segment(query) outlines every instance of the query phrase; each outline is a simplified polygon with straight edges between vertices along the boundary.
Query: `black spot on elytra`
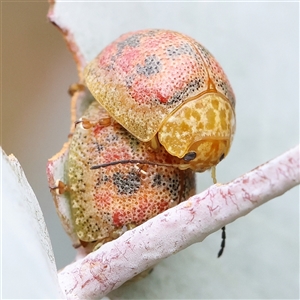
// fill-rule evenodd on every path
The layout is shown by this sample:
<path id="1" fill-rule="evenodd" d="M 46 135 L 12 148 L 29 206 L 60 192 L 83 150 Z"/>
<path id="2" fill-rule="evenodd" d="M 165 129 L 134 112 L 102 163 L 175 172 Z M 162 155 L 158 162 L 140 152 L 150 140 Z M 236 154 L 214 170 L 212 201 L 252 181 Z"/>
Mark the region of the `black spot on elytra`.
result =
<path id="1" fill-rule="evenodd" d="M 171 199 L 175 201 L 178 201 L 179 199 L 180 186 L 180 182 L 178 176 L 176 176 L 169 181 L 167 186 L 171 195 Z"/>
<path id="2" fill-rule="evenodd" d="M 133 48 L 136 48 L 140 46 L 140 40 L 142 36 L 143 35 L 137 34 L 135 34 L 122 41 L 117 44 L 117 56 L 121 55 L 121 54 L 123 50 L 126 46 Z"/>
<path id="3" fill-rule="evenodd" d="M 141 184 L 141 180 L 139 174 L 134 171 L 136 170 L 131 170 L 128 174 L 124 174 L 119 172 L 116 172 L 113 176 L 113 182 L 116 187 L 117 187 L 119 195 L 120 194 L 130 195 L 138 191 L 139 188 Z"/>
<path id="4" fill-rule="evenodd" d="M 158 174 L 155 175 L 152 182 L 152 188 L 156 187 L 160 187 L 167 190 L 169 193 L 172 200 L 177 201 L 179 200 L 180 186 L 180 180 L 178 175 L 174 175 L 170 177 L 167 177 L 162 175 L 158 173 Z"/>
<path id="5" fill-rule="evenodd" d="M 97 178 L 97 182 L 96 185 L 99 186 L 103 184 L 106 184 L 109 180 L 110 179 L 109 176 L 108 176 L 105 174 L 99 174 L 101 175 Z"/>
<path id="6" fill-rule="evenodd" d="M 153 179 L 152 187 L 159 186 L 161 186 L 162 182 L 162 178 L 161 174 L 156 174 Z"/>
<path id="7" fill-rule="evenodd" d="M 157 32 L 158 33 L 162 31 L 159 29 L 152 29 L 154 30 L 150 30 L 144 33 L 145 36 L 154 36 L 152 37 L 156 36 Z"/>
<path id="8" fill-rule="evenodd" d="M 105 147 L 97 142 L 93 142 L 93 144 L 94 144 L 97 151 L 97 152 L 101 153 L 99 152 L 103 151 L 104 148 Z"/>
<path id="9" fill-rule="evenodd" d="M 130 76 L 125 77 L 125 84 L 127 88 L 131 88 L 136 75 L 134 74 L 132 75 L 128 75 Z"/>
<path id="10" fill-rule="evenodd" d="M 158 57 L 155 55 L 150 55 L 145 58 L 144 66 L 143 66 L 139 64 L 137 66 L 137 70 L 136 68 L 137 73 L 141 75 L 145 75 L 147 77 L 154 75 L 160 72 L 162 68 L 162 64 Z"/>
<path id="11" fill-rule="evenodd" d="M 111 143 L 119 140 L 119 138 L 117 134 L 109 134 L 105 139 L 106 142 Z"/>
<path id="12" fill-rule="evenodd" d="M 170 46 L 166 49 L 167 55 L 173 58 L 175 58 L 175 57 L 180 55 L 181 54 L 179 48 L 176 48 L 176 47 L 172 45 Z"/>
<path id="13" fill-rule="evenodd" d="M 193 80 L 188 84 L 186 86 L 182 91 L 178 92 L 175 93 L 166 104 L 170 105 L 180 102 L 185 99 L 191 94 L 192 94 L 201 89 L 203 89 L 204 85 L 204 81 L 202 78 L 198 78 Z"/>
<path id="14" fill-rule="evenodd" d="M 167 54 L 170 58 L 175 59 L 176 57 L 181 55 L 184 54 L 188 55 L 195 56 L 195 54 L 193 50 L 190 45 L 186 43 L 182 43 L 179 47 L 175 47 L 174 45 L 170 45 L 166 50 Z"/>

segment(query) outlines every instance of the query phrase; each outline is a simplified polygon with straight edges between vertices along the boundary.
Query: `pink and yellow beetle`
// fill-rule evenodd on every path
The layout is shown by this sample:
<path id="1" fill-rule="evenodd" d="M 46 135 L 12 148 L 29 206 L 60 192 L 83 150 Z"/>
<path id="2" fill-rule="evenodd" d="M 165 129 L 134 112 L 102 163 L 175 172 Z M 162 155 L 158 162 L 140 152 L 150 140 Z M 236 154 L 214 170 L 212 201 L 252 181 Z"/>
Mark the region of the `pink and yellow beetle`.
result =
<path id="1" fill-rule="evenodd" d="M 123 35 L 108 46 L 93 60 L 85 67 L 85 81 L 88 88 L 99 103 L 107 110 L 108 114 L 139 140 L 145 142 L 149 142 L 153 149 L 158 149 L 161 145 L 172 155 L 181 159 L 178 168 L 183 170 L 189 168 L 195 171 L 202 172 L 216 165 L 228 154 L 233 138 L 235 130 L 235 97 L 229 82 L 222 68 L 208 50 L 192 38 L 177 32 L 166 30 L 142 30 Z"/>

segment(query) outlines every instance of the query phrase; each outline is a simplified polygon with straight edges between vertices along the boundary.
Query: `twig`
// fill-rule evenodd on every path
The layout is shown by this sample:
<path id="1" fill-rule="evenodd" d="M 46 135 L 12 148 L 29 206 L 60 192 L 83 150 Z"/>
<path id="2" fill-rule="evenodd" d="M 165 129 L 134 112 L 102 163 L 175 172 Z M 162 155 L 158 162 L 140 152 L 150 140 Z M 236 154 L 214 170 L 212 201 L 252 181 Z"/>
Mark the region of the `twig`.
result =
<path id="1" fill-rule="evenodd" d="M 73 263 L 64 268 L 58 275 L 62 287 L 69 299 L 90 299 L 102 297 L 139 273 L 156 264 L 161 260 L 189 246 L 194 243 L 203 241 L 208 235 L 240 217 L 244 216 L 257 207 L 270 200 L 281 195 L 300 183 L 299 160 L 299 146 L 296 147 L 227 184 L 221 185 L 215 185 L 175 207 L 163 213 L 130 231 L 126 232 L 116 240 L 105 244 L 100 249 Z"/>

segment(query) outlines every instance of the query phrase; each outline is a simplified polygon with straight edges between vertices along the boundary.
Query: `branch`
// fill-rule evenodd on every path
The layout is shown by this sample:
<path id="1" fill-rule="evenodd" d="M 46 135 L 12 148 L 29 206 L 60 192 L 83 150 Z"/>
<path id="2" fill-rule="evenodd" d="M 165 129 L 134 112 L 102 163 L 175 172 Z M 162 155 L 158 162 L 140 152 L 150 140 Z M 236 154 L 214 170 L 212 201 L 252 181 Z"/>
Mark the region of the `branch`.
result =
<path id="1" fill-rule="evenodd" d="M 208 189 L 173 208 L 149 220 L 145 223 L 125 233 L 116 240 L 105 244 L 98 250 L 64 268 L 58 275 L 61 286 L 69 299 L 90 299 L 102 297 L 139 273 L 156 264 L 161 260 L 189 246 L 194 243 L 203 241 L 207 236 L 240 217 L 244 216 L 257 207 L 270 200 L 281 195 L 300 183 L 299 163 L 299 146 L 296 147 L 227 184 L 222 185 L 218 184 L 212 186 Z"/>

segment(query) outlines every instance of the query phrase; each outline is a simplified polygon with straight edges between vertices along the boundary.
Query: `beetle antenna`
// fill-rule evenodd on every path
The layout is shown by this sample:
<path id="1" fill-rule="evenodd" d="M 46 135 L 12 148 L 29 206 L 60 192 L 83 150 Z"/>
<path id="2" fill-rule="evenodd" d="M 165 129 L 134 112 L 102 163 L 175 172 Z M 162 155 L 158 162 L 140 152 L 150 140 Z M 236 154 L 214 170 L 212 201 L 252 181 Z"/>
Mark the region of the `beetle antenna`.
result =
<path id="1" fill-rule="evenodd" d="M 222 227 L 222 239 L 220 249 L 218 253 L 218 258 L 221 256 L 224 250 L 225 246 L 226 234 L 225 227 L 226 226 Z"/>
<path id="2" fill-rule="evenodd" d="M 101 168 L 115 165 L 120 164 L 145 164 L 157 166 L 175 167 L 179 167 L 181 165 L 173 164 L 169 164 L 154 162 L 143 160 L 120 160 L 118 161 L 117 161 L 106 163 L 101 164 L 93 166 L 89 169 L 97 169 Z"/>

